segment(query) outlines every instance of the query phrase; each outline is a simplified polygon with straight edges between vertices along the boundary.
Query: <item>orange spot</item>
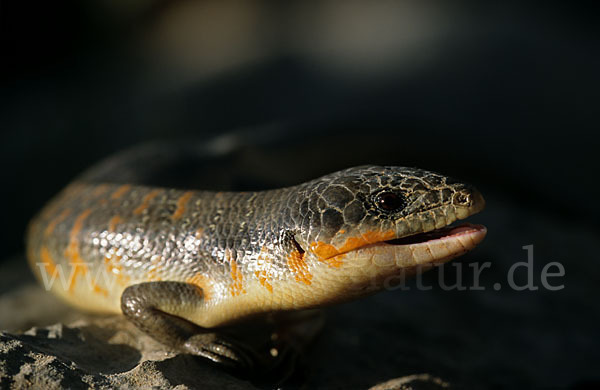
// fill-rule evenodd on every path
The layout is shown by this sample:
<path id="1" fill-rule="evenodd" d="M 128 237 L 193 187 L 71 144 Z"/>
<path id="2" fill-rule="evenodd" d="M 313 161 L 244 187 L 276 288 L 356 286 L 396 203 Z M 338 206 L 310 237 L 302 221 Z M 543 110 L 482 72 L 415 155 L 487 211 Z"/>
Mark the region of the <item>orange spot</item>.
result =
<path id="1" fill-rule="evenodd" d="M 204 233 L 204 229 L 202 228 L 198 228 L 200 229 L 197 229 L 195 233 L 195 237 L 197 240 L 201 239 Z"/>
<path id="2" fill-rule="evenodd" d="M 98 197 L 102 195 L 108 190 L 109 186 L 106 184 L 101 184 L 97 186 L 92 193 L 93 198 L 94 197 Z"/>
<path id="3" fill-rule="evenodd" d="M 330 244 L 319 241 L 310 244 L 310 250 L 315 253 L 320 260 L 324 260 L 325 259 L 330 258 L 340 253 L 337 248 Z"/>
<path id="4" fill-rule="evenodd" d="M 53 260 L 48 250 L 44 245 L 41 249 L 40 256 L 46 272 L 49 275 L 53 278 L 56 277 L 57 272 L 56 268 L 56 264 Z"/>
<path id="5" fill-rule="evenodd" d="M 204 300 L 210 300 L 212 296 L 212 291 L 211 291 L 209 278 L 207 278 L 204 274 L 200 272 L 185 280 L 187 283 L 194 284 L 202 289 L 203 293 Z"/>
<path id="6" fill-rule="evenodd" d="M 120 198 L 121 197 L 127 192 L 131 189 L 131 185 L 127 184 L 120 186 L 113 194 L 112 192 L 111 199 L 115 200 Z"/>
<path id="7" fill-rule="evenodd" d="M 273 289 L 269 272 L 273 262 L 273 255 L 267 247 L 262 247 L 257 259 L 256 264 L 262 269 L 256 270 L 254 274 L 258 280 L 260 284 L 272 293 Z"/>
<path id="8" fill-rule="evenodd" d="M 287 256 L 287 263 L 288 267 L 295 275 L 295 281 L 300 282 L 310 285 L 313 276 L 309 271 L 308 266 L 304 259 L 304 255 L 295 249 L 294 251 Z"/>
<path id="9" fill-rule="evenodd" d="M 322 261 L 326 262 L 329 266 L 333 267 L 338 268 L 342 265 L 343 265 L 343 261 L 342 261 L 345 256 L 345 254 L 340 254 L 327 259 L 323 259 Z"/>
<path id="10" fill-rule="evenodd" d="M 114 215 L 109 221 L 108 226 L 108 231 L 113 232 L 116 230 L 116 226 L 121 223 L 124 222 L 122 218 L 118 215 Z"/>
<path id="11" fill-rule="evenodd" d="M 118 283 L 123 286 L 129 282 L 130 278 L 124 274 L 122 266 L 118 264 L 121 260 L 121 256 L 108 257 L 111 255 L 105 257 L 104 260 L 107 271 L 115 276 Z"/>
<path id="12" fill-rule="evenodd" d="M 81 183 L 71 183 L 64 191 L 64 196 L 67 198 L 72 198 L 80 195 L 80 194 L 83 190 L 86 187 Z"/>
<path id="13" fill-rule="evenodd" d="M 70 240 L 64 254 L 71 264 L 73 269 L 69 286 L 69 292 L 72 292 L 78 275 L 85 275 L 88 271 L 87 265 L 80 256 L 79 248 L 78 235 L 82 229 L 84 220 L 90 215 L 92 209 L 86 209 L 77 217 L 69 235 Z"/>
<path id="14" fill-rule="evenodd" d="M 49 223 L 44 231 L 45 236 L 48 236 L 52 234 L 57 225 L 61 222 L 70 214 L 71 210 L 69 209 L 65 209 L 60 214 Z"/>
<path id="15" fill-rule="evenodd" d="M 337 232 L 340 234 L 344 234 L 346 231 L 343 229 L 342 229 Z"/>
<path id="16" fill-rule="evenodd" d="M 263 271 L 255 271 L 255 275 L 259 281 L 260 284 L 264 287 L 270 292 L 272 293 L 273 289 L 267 274 L 265 270 L 261 270 Z"/>
<path id="17" fill-rule="evenodd" d="M 69 235 L 70 239 L 70 245 L 77 244 L 77 236 L 80 232 L 82 230 L 83 224 L 83 223 L 87 217 L 91 214 L 92 210 L 88 208 L 83 211 L 80 215 L 78 215 L 76 219 Z"/>
<path id="18" fill-rule="evenodd" d="M 232 283 L 230 286 L 230 292 L 232 296 L 236 296 L 246 292 L 243 286 L 243 276 L 241 272 L 237 266 L 237 262 L 231 256 L 227 256 L 227 251 L 226 253 L 226 257 L 229 257 L 231 272 Z"/>
<path id="19" fill-rule="evenodd" d="M 147 279 L 151 281 L 159 281 L 163 279 L 159 276 L 157 274 L 160 265 L 161 257 L 158 257 L 158 256 L 151 259 L 151 265 L 149 268 L 148 274 L 147 275 Z"/>
<path id="20" fill-rule="evenodd" d="M 94 292 L 97 293 L 104 295 L 106 298 L 108 295 L 108 291 L 105 289 L 99 286 L 95 283 L 92 283 L 92 287 Z"/>
<path id="21" fill-rule="evenodd" d="M 193 194 L 193 192 L 191 191 L 187 191 L 178 199 L 177 203 L 177 207 L 175 211 L 172 216 L 173 220 L 174 219 L 182 218 L 181 217 L 185 211 L 187 203 L 190 199 Z"/>
<path id="22" fill-rule="evenodd" d="M 359 236 L 353 237 L 349 237 L 343 245 L 339 249 L 332 245 L 319 241 L 311 243 L 310 248 L 311 251 L 316 254 L 319 260 L 329 263 L 331 266 L 338 267 L 342 264 L 342 257 L 340 256 L 352 250 L 360 248 L 370 244 L 392 239 L 396 236 L 394 230 L 384 231 L 385 232 L 375 231 L 369 231 Z"/>
<path id="23" fill-rule="evenodd" d="M 133 211 L 133 214 L 136 215 L 142 214 L 144 210 L 148 208 L 149 204 L 161 191 L 162 190 L 155 189 L 157 190 L 153 190 L 146 195 L 143 199 L 141 204 Z"/>

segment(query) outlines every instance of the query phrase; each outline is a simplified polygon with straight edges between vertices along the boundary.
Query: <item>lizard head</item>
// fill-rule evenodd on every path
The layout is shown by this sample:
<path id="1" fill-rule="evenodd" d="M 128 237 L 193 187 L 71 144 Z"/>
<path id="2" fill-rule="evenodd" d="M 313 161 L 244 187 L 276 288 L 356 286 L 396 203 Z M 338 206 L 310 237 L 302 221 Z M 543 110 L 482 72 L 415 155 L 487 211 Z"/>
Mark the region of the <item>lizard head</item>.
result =
<path id="1" fill-rule="evenodd" d="M 461 255 L 474 248 L 485 237 L 486 228 L 480 225 L 466 224 L 450 227 L 454 221 L 466 218 L 482 210 L 485 203 L 480 193 L 473 187 L 436 173 L 412 168 L 383 166 L 363 166 L 340 171 L 320 178 L 308 183 L 301 189 L 302 195 L 295 220 L 300 222 L 294 238 L 317 272 L 321 272 L 324 278 L 339 278 L 339 288 L 354 290 L 358 295 L 380 289 L 389 276 L 408 275 L 440 264 Z"/>

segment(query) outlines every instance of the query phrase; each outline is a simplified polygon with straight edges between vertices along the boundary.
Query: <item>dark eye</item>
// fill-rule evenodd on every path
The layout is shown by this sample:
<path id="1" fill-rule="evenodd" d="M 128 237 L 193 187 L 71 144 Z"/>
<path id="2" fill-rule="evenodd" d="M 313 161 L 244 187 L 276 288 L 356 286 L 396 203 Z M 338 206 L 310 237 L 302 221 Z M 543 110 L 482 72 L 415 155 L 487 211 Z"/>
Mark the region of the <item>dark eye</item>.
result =
<path id="1" fill-rule="evenodd" d="M 374 200 L 377 207 L 382 210 L 388 212 L 398 211 L 404 207 L 404 202 L 403 198 L 399 195 L 393 192 L 381 192 L 375 196 Z"/>

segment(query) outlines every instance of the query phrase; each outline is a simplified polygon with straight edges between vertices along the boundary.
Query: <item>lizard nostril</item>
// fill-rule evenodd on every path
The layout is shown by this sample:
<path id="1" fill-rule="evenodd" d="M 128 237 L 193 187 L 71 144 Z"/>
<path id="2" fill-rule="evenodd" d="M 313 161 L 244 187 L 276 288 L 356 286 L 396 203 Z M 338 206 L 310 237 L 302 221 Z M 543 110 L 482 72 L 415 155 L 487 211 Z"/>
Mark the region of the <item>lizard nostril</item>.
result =
<path id="1" fill-rule="evenodd" d="M 471 202 L 471 198 L 470 194 L 464 193 L 458 193 L 455 197 L 455 202 L 461 205 L 469 206 Z"/>
<path id="2" fill-rule="evenodd" d="M 481 194 L 474 188 L 470 187 L 461 190 L 454 195 L 452 203 L 455 205 L 469 208 L 474 212 L 481 211 L 485 205 L 485 201 Z"/>

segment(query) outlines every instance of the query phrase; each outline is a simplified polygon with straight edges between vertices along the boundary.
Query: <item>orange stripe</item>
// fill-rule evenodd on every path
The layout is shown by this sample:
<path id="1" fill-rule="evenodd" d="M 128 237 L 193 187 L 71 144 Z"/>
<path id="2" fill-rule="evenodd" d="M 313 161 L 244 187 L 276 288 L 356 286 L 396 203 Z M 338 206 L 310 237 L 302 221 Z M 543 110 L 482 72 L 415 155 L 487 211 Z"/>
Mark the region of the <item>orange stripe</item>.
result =
<path id="1" fill-rule="evenodd" d="M 101 184 L 97 186 L 92 193 L 93 198 L 94 197 L 98 197 L 103 194 L 108 190 L 109 186 L 106 184 Z"/>
<path id="2" fill-rule="evenodd" d="M 44 231 L 44 236 L 48 236 L 52 234 L 56 226 L 61 222 L 70 214 L 71 210 L 69 209 L 65 209 L 60 214 L 49 223 Z"/>
<path id="3" fill-rule="evenodd" d="M 111 199 L 118 199 L 131 189 L 131 185 L 127 184 L 121 186 L 111 195 Z"/>
<path id="4" fill-rule="evenodd" d="M 255 275 L 259 281 L 260 284 L 264 287 L 270 292 L 272 293 L 273 289 L 267 274 L 265 270 L 261 270 L 263 271 L 255 271 Z"/>
<path id="5" fill-rule="evenodd" d="M 144 210 L 148 208 L 149 204 L 161 191 L 162 190 L 155 189 L 157 190 L 153 190 L 146 195 L 143 199 L 141 204 L 133 211 L 133 214 L 136 215 L 142 214 Z"/>
<path id="6" fill-rule="evenodd" d="M 107 271 L 113 275 L 115 275 L 117 281 L 121 286 L 125 286 L 130 280 L 129 276 L 124 274 L 123 268 L 120 264 L 121 256 L 115 256 L 113 257 L 105 257 L 104 260 Z"/>
<path id="7" fill-rule="evenodd" d="M 296 250 L 295 250 L 287 256 L 287 263 L 288 267 L 295 275 L 295 279 L 297 282 L 301 282 L 310 286 L 313 276 L 309 271 L 307 263 L 305 262 L 303 254 Z"/>
<path id="8" fill-rule="evenodd" d="M 187 203 L 190 199 L 192 197 L 193 193 L 192 191 L 187 191 L 178 199 L 177 203 L 177 207 L 175 211 L 172 216 L 173 219 L 180 219 L 185 211 Z"/>
<path id="9" fill-rule="evenodd" d="M 81 183 L 71 183 L 63 192 L 63 197 L 67 199 L 71 199 L 80 196 L 83 191 L 86 187 Z"/>
<path id="10" fill-rule="evenodd" d="M 193 284 L 201 288 L 203 293 L 203 299 L 206 301 L 211 300 L 212 294 L 209 283 L 209 279 L 204 274 L 199 272 L 186 280 L 187 283 Z"/>
<path id="11" fill-rule="evenodd" d="M 72 277 L 69 287 L 69 292 L 72 292 L 74 288 L 76 280 L 79 274 L 84 275 L 89 271 L 87 265 L 80 256 L 78 237 L 77 237 L 83 227 L 83 222 L 91 214 L 91 210 L 89 208 L 85 210 L 77 217 L 69 235 L 70 240 L 64 254 L 71 264 L 73 268 Z"/>
<path id="12" fill-rule="evenodd" d="M 359 236 L 349 237 L 343 245 L 339 249 L 332 245 L 319 241 L 311 243 L 310 248 L 311 251 L 316 254 L 319 260 L 329 263 L 331 266 L 338 267 L 342 264 L 341 259 L 346 252 L 363 247 L 367 245 L 392 239 L 396 236 L 394 230 L 384 231 L 385 232 L 375 231 L 369 231 Z"/>
<path id="13" fill-rule="evenodd" d="M 116 230 L 116 225 L 120 224 L 120 223 L 124 222 L 122 218 L 118 215 L 114 215 L 110 220 L 108 224 L 108 231 L 113 232 Z"/>
<path id="14" fill-rule="evenodd" d="M 73 292 L 78 275 L 82 276 L 88 273 L 89 269 L 86 262 L 81 258 L 79 248 L 78 235 L 81 231 L 83 227 L 83 223 L 87 217 L 91 214 L 92 210 L 88 208 L 85 210 L 77 217 L 69 235 L 70 239 L 69 244 L 65 250 L 65 256 L 70 262 L 73 268 L 71 275 L 71 278 L 68 290 L 71 294 Z M 105 289 L 97 285 L 94 281 L 90 280 L 92 291 L 108 297 L 108 291 Z"/>
<path id="15" fill-rule="evenodd" d="M 96 284 L 97 283 L 92 282 L 92 287 L 94 292 L 97 293 L 101 294 L 106 297 L 108 296 L 108 291 L 105 289 Z"/>
<path id="16" fill-rule="evenodd" d="M 272 282 L 270 272 L 272 266 L 273 260 L 273 255 L 266 246 L 263 246 L 257 258 L 257 265 L 262 268 L 254 273 L 254 274 L 258 280 L 261 285 L 266 288 L 269 292 L 273 292 Z"/>
<path id="17" fill-rule="evenodd" d="M 56 268 L 56 264 L 53 260 L 47 247 L 43 246 L 41 249 L 40 255 L 43 265 L 44 263 L 45 270 L 48 275 L 53 278 L 55 277 L 57 272 Z"/>
<path id="18" fill-rule="evenodd" d="M 231 269 L 231 273 L 232 283 L 230 286 L 230 292 L 232 296 L 236 296 L 246 292 L 243 286 L 243 276 L 241 272 L 237 266 L 237 262 L 231 256 L 231 250 L 226 250 L 226 258 L 230 258 L 229 259 Z"/>
<path id="19" fill-rule="evenodd" d="M 69 235 L 71 242 L 75 242 L 76 243 L 77 238 L 77 234 L 79 234 L 83 226 L 83 223 L 86 218 L 91 214 L 92 210 L 89 208 L 83 211 L 80 215 L 78 215 L 76 219 Z"/>
<path id="20" fill-rule="evenodd" d="M 163 279 L 158 275 L 158 272 L 162 258 L 158 256 L 151 258 L 151 265 L 148 272 L 146 276 L 148 280 L 153 281 L 159 281 Z"/>

